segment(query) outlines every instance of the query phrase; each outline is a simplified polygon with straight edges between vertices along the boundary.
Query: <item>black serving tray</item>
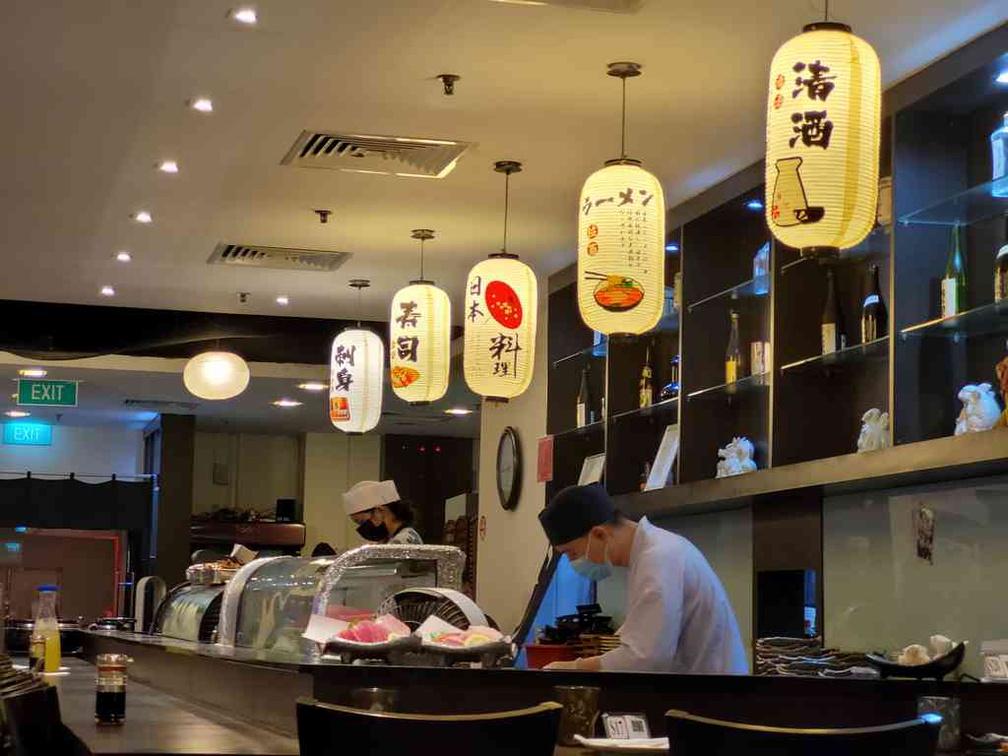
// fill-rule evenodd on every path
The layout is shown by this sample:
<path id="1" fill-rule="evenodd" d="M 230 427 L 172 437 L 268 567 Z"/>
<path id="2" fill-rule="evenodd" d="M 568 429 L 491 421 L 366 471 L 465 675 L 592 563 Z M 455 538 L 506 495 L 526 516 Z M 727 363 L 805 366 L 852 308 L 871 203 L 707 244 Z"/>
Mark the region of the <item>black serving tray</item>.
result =
<path id="1" fill-rule="evenodd" d="M 938 657 L 927 663 L 918 665 L 902 665 L 883 656 L 870 653 L 866 655 L 867 661 L 879 671 L 883 679 L 890 677 L 898 677 L 920 679 L 933 678 L 940 682 L 947 675 L 953 672 L 962 664 L 965 653 L 965 643 L 959 642 L 953 649 L 943 656 Z"/>

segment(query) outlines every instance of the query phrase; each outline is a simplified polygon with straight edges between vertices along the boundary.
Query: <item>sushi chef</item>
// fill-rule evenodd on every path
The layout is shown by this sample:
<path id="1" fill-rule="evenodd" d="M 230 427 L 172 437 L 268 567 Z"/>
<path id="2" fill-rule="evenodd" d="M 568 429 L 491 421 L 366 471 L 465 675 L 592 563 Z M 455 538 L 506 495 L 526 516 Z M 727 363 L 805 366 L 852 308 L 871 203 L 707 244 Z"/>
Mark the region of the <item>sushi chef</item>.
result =
<path id="1" fill-rule="evenodd" d="M 622 516 L 603 487 L 595 484 L 587 486 L 573 486 L 562 490 L 539 515 L 543 529 L 556 551 L 567 556 L 576 572 L 595 581 L 608 579 L 615 565 L 628 568 L 626 620 L 619 634 L 621 646 L 600 656 L 553 663 L 547 669 L 595 671 L 638 671 L 721 674 L 747 674 L 748 665 L 737 621 L 722 584 L 700 551 L 688 539 L 653 525 L 645 518 L 636 523 Z"/>
<path id="2" fill-rule="evenodd" d="M 421 536 L 412 526 L 414 519 L 414 513 L 410 504 L 401 499 L 393 480 L 383 481 L 360 481 L 343 494 L 343 501 L 347 514 L 356 525 L 358 534 L 367 541 L 385 544 L 423 544 Z"/>

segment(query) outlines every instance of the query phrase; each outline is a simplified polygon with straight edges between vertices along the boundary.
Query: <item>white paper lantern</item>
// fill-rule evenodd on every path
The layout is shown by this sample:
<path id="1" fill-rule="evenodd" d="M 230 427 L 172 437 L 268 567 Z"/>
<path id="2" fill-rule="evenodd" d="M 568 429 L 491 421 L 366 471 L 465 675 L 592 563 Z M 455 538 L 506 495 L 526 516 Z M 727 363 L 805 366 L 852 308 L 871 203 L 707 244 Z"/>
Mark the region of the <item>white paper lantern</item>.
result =
<path id="1" fill-rule="evenodd" d="M 330 364 L 330 420 L 336 428 L 348 433 L 366 433 L 378 424 L 381 414 L 384 379 L 384 345 L 382 339 L 371 331 L 354 328 L 344 331 L 335 337 L 332 346 Z"/>
<path id="2" fill-rule="evenodd" d="M 398 397 L 414 404 L 428 403 L 441 398 L 447 392 L 450 369 L 450 302 L 447 294 L 431 282 L 418 280 L 399 290 L 392 300 L 390 319 L 390 377 L 393 390 Z"/>
<path id="3" fill-rule="evenodd" d="M 230 352 L 208 351 L 195 356 L 187 362 L 183 374 L 183 382 L 189 392 L 200 398 L 208 400 L 224 400 L 232 398 L 242 393 L 250 382 L 250 371 L 246 362 L 239 356 Z"/>
<path id="4" fill-rule="evenodd" d="M 665 252 L 665 204 L 661 183 L 634 160 L 622 159 L 608 162 L 605 167 L 589 176 L 582 189 L 578 213 L 578 303 L 582 319 L 590 329 L 607 334 L 619 333 L 638 334 L 650 330 L 658 323 L 664 306 Z"/>
<path id="5" fill-rule="evenodd" d="M 464 373 L 467 384 L 473 392 L 489 398 L 510 399 L 522 394 L 531 383 L 534 366 L 538 295 L 536 277 L 532 269 L 514 257 L 496 256 L 475 264 L 467 279 L 464 312 Z"/>
<path id="6" fill-rule="evenodd" d="M 825 22 L 806 26 L 804 32 L 785 43 L 777 52 L 771 65 L 768 92 L 766 141 L 766 220 L 774 236 L 785 245 L 801 249 L 806 256 L 835 257 L 840 249 L 856 246 L 867 236 L 875 223 L 878 187 L 881 96 L 880 67 L 876 53 L 868 43 L 850 33 L 845 25 Z"/>

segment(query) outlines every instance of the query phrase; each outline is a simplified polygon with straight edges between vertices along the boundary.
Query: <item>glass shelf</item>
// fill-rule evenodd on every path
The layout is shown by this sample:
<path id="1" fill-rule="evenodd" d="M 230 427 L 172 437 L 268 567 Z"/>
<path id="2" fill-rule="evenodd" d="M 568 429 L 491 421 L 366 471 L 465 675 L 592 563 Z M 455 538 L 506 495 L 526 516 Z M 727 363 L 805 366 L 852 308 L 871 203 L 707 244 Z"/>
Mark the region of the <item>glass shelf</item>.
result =
<path id="1" fill-rule="evenodd" d="M 673 397 L 673 398 L 652 404 L 651 406 L 614 414 L 612 418 L 613 421 L 635 417 L 650 417 L 678 407 L 679 397 Z"/>
<path id="2" fill-rule="evenodd" d="M 572 437 L 580 435 L 589 435 L 594 432 L 602 430 L 604 425 L 604 421 L 600 420 L 590 424 L 576 428 L 572 428 L 553 434 L 554 439 L 568 437 Z"/>
<path id="3" fill-rule="evenodd" d="M 860 263 L 885 260 L 888 256 L 890 248 L 890 235 L 891 227 L 877 225 L 862 242 L 852 248 L 841 250 L 839 260 L 829 261 L 829 265 L 855 265 Z M 799 259 L 782 265 L 780 270 L 782 274 L 795 267 L 815 260 L 815 258 L 807 257 L 799 257 Z"/>
<path id="4" fill-rule="evenodd" d="M 691 313 L 695 308 L 721 298 L 727 298 L 734 300 L 742 298 L 768 296 L 770 284 L 769 275 L 761 275 L 752 279 L 688 305 L 688 309 Z"/>
<path id="5" fill-rule="evenodd" d="M 748 376 L 737 381 L 710 387 L 692 392 L 687 395 L 687 399 L 691 400 L 696 398 L 723 395 L 732 396 L 747 393 L 767 387 L 769 376 L 768 372 L 760 374 Z"/>
<path id="6" fill-rule="evenodd" d="M 818 369 L 865 362 L 883 360 L 888 356 L 888 336 L 864 344 L 860 344 L 848 347 L 829 354 L 818 355 L 787 364 L 781 367 L 781 373 L 798 373 Z"/>
<path id="7" fill-rule="evenodd" d="M 606 356 L 608 344 L 606 339 L 603 336 L 603 340 L 598 344 L 593 345 L 558 359 L 552 362 L 552 367 L 555 368 L 562 364 L 586 356 L 601 358 Z"/>
<path id="8" fill-rule="evenodd" d="M 1008 197 L 996 197 L 991 194 L 993 182 L 988 182 L 964 191 L 924 208 L 902 216 L 899 220 L 903 225 L 919 224 L 949 226 L 957 224 L 968 225 L 999 216 L 1008 212 Z"/>
<path id="9" fill-rule="evenodd" d="M 945 337 L 957 340 L 963 337 L 971 337 L 995 335 L 1008 335 L 1008 300 L 1003 300 L 970 310 L 954 316 L 931 320 L 903 329 L 900 334 L 904 340 L 911 336 L 928 337 Z"/>

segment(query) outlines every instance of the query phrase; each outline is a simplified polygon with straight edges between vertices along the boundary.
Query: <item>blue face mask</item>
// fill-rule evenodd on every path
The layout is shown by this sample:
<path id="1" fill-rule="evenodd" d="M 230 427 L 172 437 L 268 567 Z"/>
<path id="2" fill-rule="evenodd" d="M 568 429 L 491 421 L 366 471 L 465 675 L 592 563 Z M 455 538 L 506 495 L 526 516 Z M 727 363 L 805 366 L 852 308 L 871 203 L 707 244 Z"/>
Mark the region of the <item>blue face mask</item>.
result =
<path id="1" fill-rule="evenodd" d="M 604 555 L 601 563 L 594 562 L 587 558 L 587 553 L 590 552 L 591 542 L 591 536 L 589 535 L 588 547 L 586 551 L 586 556 L 577 559 L 571 560 L 571 566 L 578 574 L 587 579 L 595 581 L 601 581 L 610 577 L 613 572 L 613 566 L 611 562 L 608 558 L 608 546 L 606 546 Z"/>

